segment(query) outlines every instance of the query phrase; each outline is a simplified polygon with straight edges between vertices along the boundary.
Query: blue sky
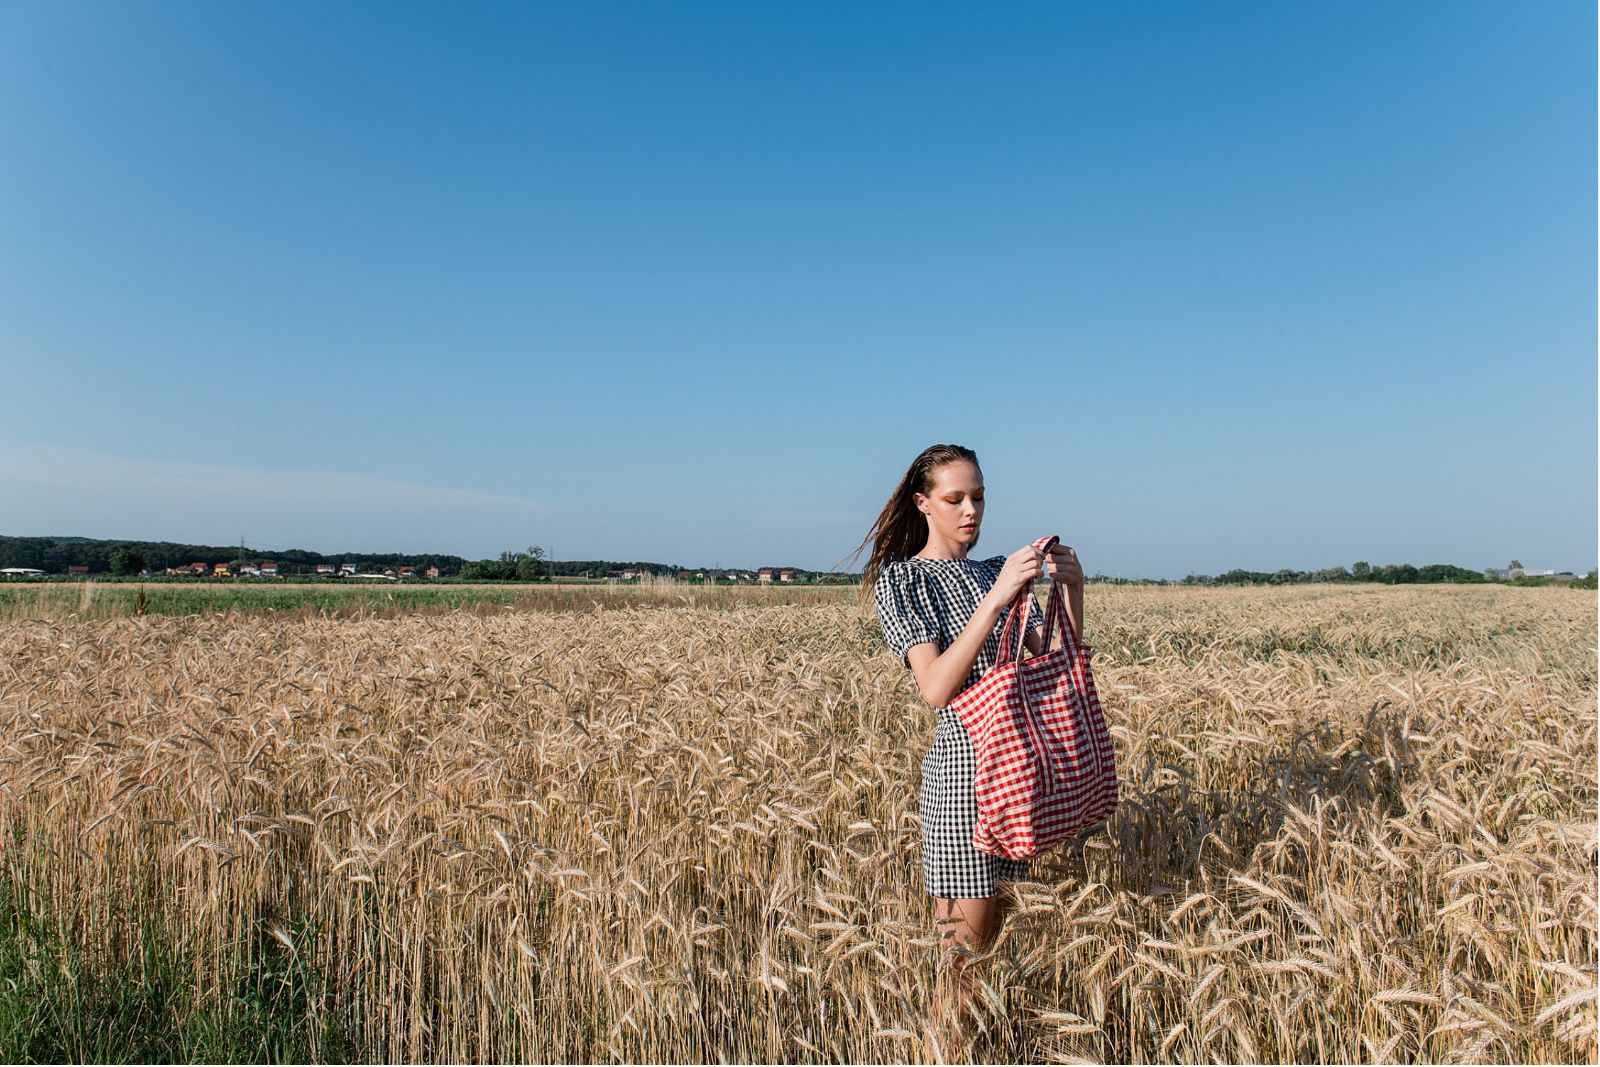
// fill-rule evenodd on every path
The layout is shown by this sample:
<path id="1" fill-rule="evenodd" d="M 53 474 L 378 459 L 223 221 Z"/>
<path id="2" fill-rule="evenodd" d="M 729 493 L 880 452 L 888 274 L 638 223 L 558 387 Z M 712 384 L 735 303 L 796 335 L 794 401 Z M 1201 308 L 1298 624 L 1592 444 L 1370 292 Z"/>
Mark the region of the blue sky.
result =
<path id="1" fill-rule="evenodd" d="M 1596 8 L 1582 3 L 719 4 L 72 4 L 0 5 L 0 532 L 484 555 L 538 543 L 558 557 L 827 568 L 854 548 L 913 456 L 935 441 L 977 450 L 990 494 L 980 554 L 1009 552 L 1042 533 L 1062 533 L 1092 573 L 1152 576 L 1403 561 L 1587 569 L 1596 563 Z"/>

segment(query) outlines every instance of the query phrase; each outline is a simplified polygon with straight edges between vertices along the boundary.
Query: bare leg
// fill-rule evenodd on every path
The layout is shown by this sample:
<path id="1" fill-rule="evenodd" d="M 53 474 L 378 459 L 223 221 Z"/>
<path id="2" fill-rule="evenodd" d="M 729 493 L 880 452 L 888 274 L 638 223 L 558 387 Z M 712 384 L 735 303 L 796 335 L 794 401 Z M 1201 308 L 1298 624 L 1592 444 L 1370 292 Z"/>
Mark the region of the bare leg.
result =
<path id="1" fill-rule="evenodd" d="M 936 1051 L 929 1040 L 924 1041 L 924 1060 L 930 1062 L 951 1062 L 960 1056 L 972 1034 L 977 986 L 983 958 L 995 945 L 1011 902 L 1010 890 L 1004 888 L 996 896 L 977 899 L 935 898 L 935 918 L 941 942 L 935 992 L 934 1017 L 929 1033 L 940 1046 Z"/>

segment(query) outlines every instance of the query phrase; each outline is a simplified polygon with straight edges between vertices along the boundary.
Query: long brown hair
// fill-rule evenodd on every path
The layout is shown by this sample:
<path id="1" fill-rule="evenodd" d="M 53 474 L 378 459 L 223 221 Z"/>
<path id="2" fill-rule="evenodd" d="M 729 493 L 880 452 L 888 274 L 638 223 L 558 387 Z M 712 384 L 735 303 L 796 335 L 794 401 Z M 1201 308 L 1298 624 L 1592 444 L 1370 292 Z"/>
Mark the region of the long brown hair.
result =
<path id="1" fill-rule="evenodd" d="M 928 530 L 926 517 L 917 509 L 914 499 L 916 493 L 931 494 L 934 483 L 934 473 L 949 462 L 966 461 L 979 466 L 976 452 L 965 447 L 951 444 L 936 444 L 923 450 L 910 465 L 861 543 L 846 559 L 855 558 L 870 541 L 873 550 L 864 571 L 859 593 L 861 601 L 868 598 L 883 569 L 888 563 L 914 555 L 927 544 Z"/>

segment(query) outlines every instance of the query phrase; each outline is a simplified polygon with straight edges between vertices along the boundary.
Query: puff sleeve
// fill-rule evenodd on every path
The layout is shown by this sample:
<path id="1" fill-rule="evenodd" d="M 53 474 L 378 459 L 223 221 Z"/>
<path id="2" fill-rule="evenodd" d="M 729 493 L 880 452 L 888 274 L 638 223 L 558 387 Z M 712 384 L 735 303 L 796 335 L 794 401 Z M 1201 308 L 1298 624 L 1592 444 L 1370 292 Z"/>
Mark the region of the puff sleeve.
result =
<path id="1" fill-rule="evenodd" d="M 915 644 L 931 642 L 938 646 L 940 638 L 933 604 L 919 575 L 891 562 L 879 575 L 873 591 L 874 599 L 886 644 L 909 670 L 907 650 Z"/>

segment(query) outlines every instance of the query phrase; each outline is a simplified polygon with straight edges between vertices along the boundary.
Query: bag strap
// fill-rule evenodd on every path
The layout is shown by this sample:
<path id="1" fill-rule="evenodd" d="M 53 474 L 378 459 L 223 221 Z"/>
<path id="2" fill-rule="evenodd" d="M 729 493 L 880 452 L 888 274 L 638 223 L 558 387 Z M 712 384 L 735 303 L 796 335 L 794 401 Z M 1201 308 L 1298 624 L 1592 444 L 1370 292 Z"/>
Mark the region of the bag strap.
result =
<path id="1" fill-rule="evenodd" d="M 1000 642 L 1000 662 L 1021 662 L 1026 646 L 1025 635 L 1031 583 L 1017 594 L 1008 611 Z M 1045 620 L 1044 641 L 1040 654 L 1048 650 L 1052 633 L 1051 621 L 1059 616 L 1059 628 L 1062 635 L 1062 648 L 1073 648 L 1070 629 L 1065 620 L 1065 609 L 1060 582 L 1052 580 Z M 1034 540 L 1032 545 L 1046 553 L 1059 542 L 1059 535 L 1050 535 Z M 1014 651 L 1011 641 L 1013 629 L 1017 635 Z"/>
<path id="2" fill-rule="evenodd" d="M 1043 788 L 1048 793 L 1054 793 L 1057 787 L 1056 774 L 1047 750 L 1038 710 L 1029 698 L 1026 685 L 1021 676 L 1020 664 L 1026 647 L 1025 633 L 1032 586 L 1031 582 L 1014 597 L 1001 637 L 1001 650 L 1006 659 L 1019 664 L 1017 693 L 1022 707 L 1022 725 L 1028 736 Z M 1060 581 L 1052 581 L 1045 621 L 1044 641 L 1040 654 L 1049 650 L 1052 621 L 1059 617 L 1064 647 L 1070 647 L 1070 627 L 1065 626 L 1065 611 Z M 1031 544 L 1046 553 L 1059 542 L 1059 536 L 1051 535 L 1036 540 Z M 1014 654 L 1009 639 L 1014 628 L 1018 635 Z"/>
<path id="3" fill-rule="evenodd" d="M 1049 651 L 1052 638 L 1059 635 L 1061 647 L 1074 654 L 1082 643 L 1073 633 L 1068 619 L 1064 589 L 1060 581 L 1053 581 L 1049 595 L 1044 625 L 1044 644 L 1041 649 L 1041 654 Z"/>

